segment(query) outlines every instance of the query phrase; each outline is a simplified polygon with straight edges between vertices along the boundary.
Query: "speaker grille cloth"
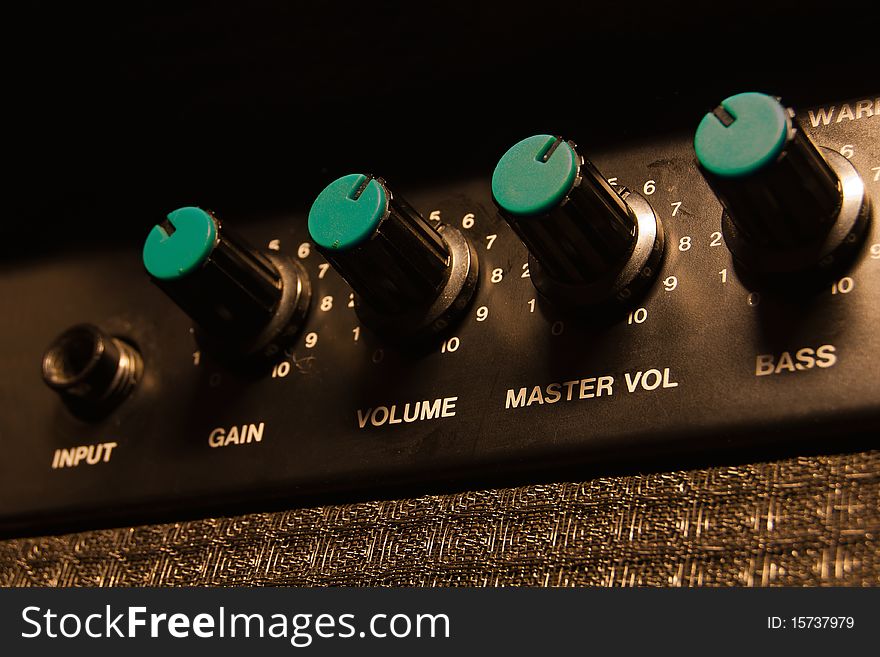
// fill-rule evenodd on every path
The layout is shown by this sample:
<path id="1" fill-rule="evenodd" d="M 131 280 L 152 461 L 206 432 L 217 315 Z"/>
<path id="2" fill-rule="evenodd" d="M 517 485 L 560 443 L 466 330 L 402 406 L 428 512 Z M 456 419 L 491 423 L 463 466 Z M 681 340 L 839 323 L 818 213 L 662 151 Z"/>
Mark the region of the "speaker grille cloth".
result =
<path id="1" fill-rule="evenodd" d="M 559 483 L 310 508 L 174 523 L 84 532 L 54 537 L 26 538 L 0 542 L 0 586 L 348 585 L 415 586 L 726 585 L 880 585 L 880 450 L 856 454 L 805 457 L 758 464 L 594 479 L 579 483 Z"/>

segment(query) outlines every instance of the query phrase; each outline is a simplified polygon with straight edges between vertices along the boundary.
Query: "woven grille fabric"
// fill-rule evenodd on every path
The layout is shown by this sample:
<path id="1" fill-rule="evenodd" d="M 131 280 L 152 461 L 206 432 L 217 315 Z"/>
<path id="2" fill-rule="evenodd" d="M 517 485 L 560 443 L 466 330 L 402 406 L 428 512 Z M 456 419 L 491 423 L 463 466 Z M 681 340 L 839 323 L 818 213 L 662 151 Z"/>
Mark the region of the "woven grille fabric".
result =
<path id="1" fill-rule="evenodd" d="M 597 478 L 581 483 L 560 483 L 301 509 L 196 521 L 84 532 L 62 536 L 0 541 L 0 586 L 347 585 L 416 586 L 727 585 L 880 585 L 880 450 L 854 454 L 795 458 L 767 463 L 641 475 Z"/>

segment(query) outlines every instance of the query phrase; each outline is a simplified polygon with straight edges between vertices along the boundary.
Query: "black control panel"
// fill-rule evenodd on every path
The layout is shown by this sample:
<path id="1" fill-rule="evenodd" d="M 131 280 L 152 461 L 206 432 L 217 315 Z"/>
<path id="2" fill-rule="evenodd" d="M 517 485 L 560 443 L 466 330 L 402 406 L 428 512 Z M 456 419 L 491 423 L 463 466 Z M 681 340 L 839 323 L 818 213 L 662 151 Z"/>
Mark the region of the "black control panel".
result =
<path id="1" fill-rule="evenodd" d="M 654 459 L 767 449 L 875 435 L 880 422 L 880 307 L 880 129 L 880 99 L 868 96 L 782 115 L 779 142 L 769 144 L 777 161 L 765 181 L 726 171 L 707 144 L 697 162 L 692 131 L 586 153 L 574 135 L 547 136 L 530 159 L 512 150 L 512 188 L 499 173 L 403 190 L 377 172 L 355 175 L 305 214 L 249 216 L 220 207 L 186 208 L 156 218 L 155 242 L 25 261 L 0 276 L 3 324 L 0 394 L 0 526 L 7 534 L 74 523 L 101 524 L 236 507 L 258 508 L 269 499 L 293 502 L 322 495 L 361 496 L 402 487 L 423 490 L 606 463 L 643 467 Z M 359 229 L 337 228 L 335 211 L 357 208 Z M 544 186 L 525 202 L 513 193 L 536 180 Z M 712 117 L 724 128 L 736 119 L 720 105 Z M 562 162 L 546 181 L 543 167 Z"/>

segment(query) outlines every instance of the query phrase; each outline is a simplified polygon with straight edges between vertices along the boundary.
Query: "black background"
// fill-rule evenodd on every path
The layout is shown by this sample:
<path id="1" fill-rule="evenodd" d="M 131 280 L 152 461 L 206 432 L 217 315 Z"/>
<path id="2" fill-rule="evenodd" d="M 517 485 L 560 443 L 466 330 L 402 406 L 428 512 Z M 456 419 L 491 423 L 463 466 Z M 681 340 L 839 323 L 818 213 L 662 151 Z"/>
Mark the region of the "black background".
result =
<path id="1" fill-rule="evenodd" d="M 779 94 L 794 106 L 858 96 L 876 84 L 876 38 L 865 6 L 809 0 L 798 2 L 542 2 L 222 2 L 26 3 L 5 16 L 4 144 L 6 209 L 0 227 L 5 257 L 102 240 L 138 241 L 157 215 L 181 204 L 203 204 L 243 213 L 306 208 L 328 179 L 353 170 L 369 169 L 405 185 L 487 172 L 512 139 L 539 131 L 565 133 L 588 146 L 691 126 L 722 97 L 747 89 Z"/>

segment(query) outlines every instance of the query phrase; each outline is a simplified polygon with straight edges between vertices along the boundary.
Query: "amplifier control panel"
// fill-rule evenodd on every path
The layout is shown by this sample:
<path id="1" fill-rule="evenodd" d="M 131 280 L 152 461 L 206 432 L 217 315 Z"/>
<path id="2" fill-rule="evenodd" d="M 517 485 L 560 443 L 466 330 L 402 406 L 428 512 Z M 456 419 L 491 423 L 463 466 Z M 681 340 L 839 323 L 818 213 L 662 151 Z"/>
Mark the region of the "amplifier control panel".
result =
<path id="1" fill-rule="evenodd" d="M 795 449 L 809 441 L 841 449 L 849 439 L 876 436 L 880 421 L 880 216 L 880 98 L 858 99 L 831 107 L 792 109 L 772 96 L 745 92 L 723 100 L 689 133 L 593 152 L 574 135 L 524 133 L 475 179 L 402 190 L 379 171 L 357 171 L 326 182 L 304 215 L 229 216 L 222 207 L 170 207 L 138 244 L 20 262 L 0 275 L 3 327 L 0 348 L 0 531 L 9 534 L 157 518 L 317 498 L 378 495 L 394 489 L 427 490 L 615 463 L 638 469 L 657 461 L 741 450 Z"/>

